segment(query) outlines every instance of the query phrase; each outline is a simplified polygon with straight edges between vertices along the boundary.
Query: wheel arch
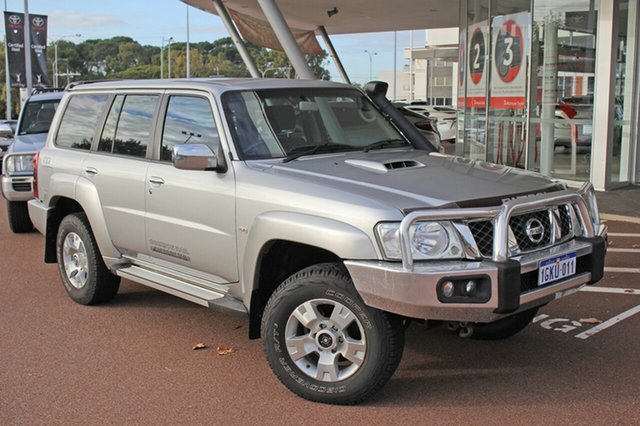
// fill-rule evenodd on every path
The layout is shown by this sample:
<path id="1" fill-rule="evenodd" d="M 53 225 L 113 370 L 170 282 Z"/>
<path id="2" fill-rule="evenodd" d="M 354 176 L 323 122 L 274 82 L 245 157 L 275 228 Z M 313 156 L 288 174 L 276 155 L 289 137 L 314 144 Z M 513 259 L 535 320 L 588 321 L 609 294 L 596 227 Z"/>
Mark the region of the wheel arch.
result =
<path id="1" fill-rule="evenodd" d="M 259 216 L 254 222 L 244 252 L 243 275 L 244 302 L 249 308 L 250 321 L 249 338 L 259 338 L 262 314 L 269 298 L 275 289 L 289 276 L 300 270 L 317 263 L 338 263 L 345 259 L 374 259 L 378 257 L 375 246 L 367 234 L 352 225 L 330 219 L 302 214 L 283 212 L 272 212 Z"/>
<path id="2" fill-rule="evenodd" d="M 118 258 L 120 254 L 116 247 L 111 243 L 98 193 L 94 185 L 86 179 L 80 177 L 74 186 L 74 191 L 70 193 L 68 191 L 57 194 L 50 197 L 49 206 L 53 207 L 52 211 L 47 220 L 45 251 L 45 262 L 53 263 L 57 261 L 55 248 L 57 232 L 59 225 L 63 218 L 69 214 L 80 212 L 85 212 L 97 245 L 103 258 Z"/>

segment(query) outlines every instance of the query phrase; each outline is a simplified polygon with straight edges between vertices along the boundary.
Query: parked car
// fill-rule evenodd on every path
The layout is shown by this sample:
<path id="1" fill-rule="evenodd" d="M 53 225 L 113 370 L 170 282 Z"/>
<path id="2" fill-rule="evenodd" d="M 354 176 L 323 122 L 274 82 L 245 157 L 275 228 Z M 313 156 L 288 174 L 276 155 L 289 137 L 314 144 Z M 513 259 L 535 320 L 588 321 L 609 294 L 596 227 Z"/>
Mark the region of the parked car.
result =
<path id="1" fill-rule="evenodd" d="M 262 337 L 266 357 L 277 378 L 292 391 L 308 400 L 337 404 L 356 404 L 375 394 L 393 374 L 403 355 L 405 325 L 411 320 L 447 322 L 463 337 L 502 339 L 518 333 L 532 321 L 539 307 L 603 278 L 606 226 L 600 223 L 593 189 L 588 182 L 578 191 L 533 172 L 439 154 L 386 98 L 387 83 L 369 83 L 364 92 L 347 85 L 323 81 L 253 79 L 124 81 L 87 84 L 66 90 L 45 146 L 36 156 L 35 198 L 27 204 L 35 227 L 44 235 L 44 261 L 57 264 L 62 283 L 71 300 L 87 305 L 107 302 L 115 297 L 122 277 L 211 308 L 233 311 L 248 316 L 250 338 Z"/>
<path id="2" fill-rule="evenodd" d="M 435 106 L 427 105 L 419 101 L 413 101 L 415 102 L 403 106 L 410 110 L 424 115 L 428 117 L 437 118 L 437 125 L 442 141 L 454 141 L 457 134 L 457 110 L 453 108 L 445 106 Z"/>
<path id="3" fill-rule="evenodd" d="M 15 120 L 0 120 L 0 170 L 2 164 L 3 158 L 6 152 L 11 144 L 14 140 L 15 128 Z"/>
<path id="4" fill-rule="evenodd" d="M 27 210 L 27 201 L 33 198 L 33 167 L 32 163 L 35 154 L 44 146 L 51 121 L 62 96 L 62 92 L 35 93 L 24 101 L 18 121 L 16 133 L 4 156 L 2 164 L 1 192 L 6 201 L 9 226 L 12 231 L 16 233 L 28 232 L 33 229 Z"/>
<path id="5" fill-rule="evenodd" d="M 592 143 L 592 123 L 596 119 L 593 115 L 594 98 L 592 94 L 591 95 L 564 97 L 556 107 L 554 115 L 556 119 L 554 126 L 554 143 L 555 147 L 571 148 L 574 144 L 578 148 L 590 151 Z M 613 152 L 614 156 L 618 155 L 621 149 L 622 125 L 615 125 L 613 128 Z M 621 97 L 616 97 L 614 104 L 614 120 L 618 122 L 623 121 L 623 105 Z M 574 120 L 572 125 L 564 121 L 572 122 L 568 120 Z"/>
<path id="6" fill-rule="evenodd" d="M 445 151 L 441 145 L 441 137 L 437 127 L 437 119 L 430 117 L 424 115 L 407 109 L 405 104 L 397 103 L 393 103 L 396 109 L 402 113 L 406 119 L 416 126 L 424 135 L 427 140 L 440 152 Z"/>

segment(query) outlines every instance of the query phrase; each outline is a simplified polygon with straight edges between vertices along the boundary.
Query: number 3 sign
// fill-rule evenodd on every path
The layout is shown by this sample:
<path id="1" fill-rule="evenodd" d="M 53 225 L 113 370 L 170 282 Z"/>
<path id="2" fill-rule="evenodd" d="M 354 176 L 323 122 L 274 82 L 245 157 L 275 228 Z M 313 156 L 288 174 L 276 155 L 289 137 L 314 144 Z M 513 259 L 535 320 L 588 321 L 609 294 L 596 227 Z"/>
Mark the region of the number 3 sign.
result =
<path id="1" fill-rule="evenodd" d="M 491 28 L 492 38 L 492 53 L 490 87 L 491 98 L 490 103 L 491 108 L 506 109 L 521 109 L 525 108 L 526 92 L 526 72 L 527 60 L 528 33 L 530 14 L 526 12 L 512 14 L 493 17 Z"/>
<path id="2" fill-rule="evenodd" d="M 499 31 L 496 38 L 495 51 L 494 60 L 497 73 L 501 80 L 507 83 L 513 81 L 518 74 L 520 70 L 522 63 L 523 54 L 522 50 L 523 46 L 523 40 L 522 31 L 519 25 L 514 20 L 507 20 Z"/>

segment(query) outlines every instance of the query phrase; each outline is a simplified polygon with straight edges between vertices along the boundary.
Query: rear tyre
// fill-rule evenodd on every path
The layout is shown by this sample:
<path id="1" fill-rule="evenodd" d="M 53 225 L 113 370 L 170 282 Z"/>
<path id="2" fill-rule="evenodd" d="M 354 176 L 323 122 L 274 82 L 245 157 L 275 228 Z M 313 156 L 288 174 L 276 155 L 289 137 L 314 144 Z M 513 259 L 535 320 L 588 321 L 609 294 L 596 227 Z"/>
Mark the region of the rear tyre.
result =
<path id="1" fill-rule="evenodd" d="M 30 219 L 28 211 L 27 202 L 23 201 L 19 202 L 13 201 L 7 201 L 7 208 L 8 220 L 11 231 L 15 233 L 25 233 L 33 230 L 33 225 Z"/>
<path id="2" fill-rule="evenodd" d="M 491 323 L 464 323 L 458 329 L 459 336 L 465 338 L 471 338 L 481 340 L 501 340 L 512 336 L 523 330 L 534 318 L 539 308 L 536 307 L 502 319 Z"/>
<path id="3" fill-rule="evenodd" d="M 84 213 L 75 213 L 65 217 L 60 224 L 57 235 L 56 246 L 59 272 L 66 290 L 69 295 L 75 302 L 86 305 L 90 305 L 108 302 L 115 297 L 119 288 L 120 278 L 112 274 L 103 262 L 86 216 Z"/>
<path id="4" fill-rule="evenodd" d="M 293 275 L 279 286 L 268 301 L 262 321 L 262 332 L 265 355 L 272 369 L 281 382 L 293 392 L 306 399 L 317 402 L 346 405 L 358 403 L 370 397 L 382 387 L 394 373 L 401 359 L 404 345 L 404 332 L 401 318 L 370 307 L 366 306 L 355 290 L 352 281 L 343 266 L 335 264 L 319 264 L 305 269 Z"/>

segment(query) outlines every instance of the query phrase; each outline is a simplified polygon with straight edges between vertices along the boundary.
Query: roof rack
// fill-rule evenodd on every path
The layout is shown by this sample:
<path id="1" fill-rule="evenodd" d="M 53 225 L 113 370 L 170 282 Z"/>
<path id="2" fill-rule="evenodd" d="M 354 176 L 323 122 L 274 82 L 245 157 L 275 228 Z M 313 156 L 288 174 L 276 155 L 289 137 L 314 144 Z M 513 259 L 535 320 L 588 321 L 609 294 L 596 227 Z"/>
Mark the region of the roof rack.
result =
<path id="1" fill-rule="evenodd" d="M 73 88 L 77 86 L 88 84 L 103 82 L 112 81 L 116 81 L 120 79 L 112 79 L 106 80 L 108 79 L 103 79 L 101 80 L 91 80 L 75 81 L 68 84 L 67 85 L 64 89 L 64 90 L 68 90 Z"/>

